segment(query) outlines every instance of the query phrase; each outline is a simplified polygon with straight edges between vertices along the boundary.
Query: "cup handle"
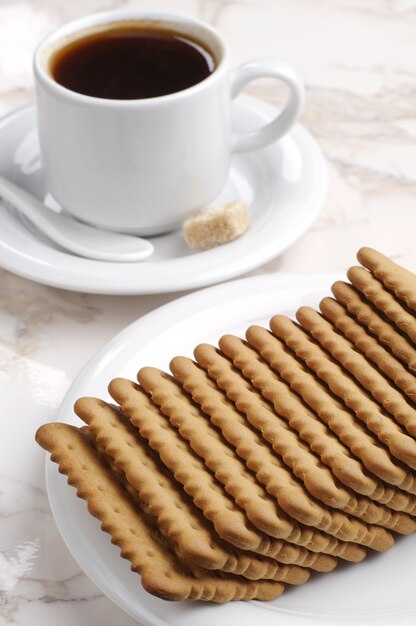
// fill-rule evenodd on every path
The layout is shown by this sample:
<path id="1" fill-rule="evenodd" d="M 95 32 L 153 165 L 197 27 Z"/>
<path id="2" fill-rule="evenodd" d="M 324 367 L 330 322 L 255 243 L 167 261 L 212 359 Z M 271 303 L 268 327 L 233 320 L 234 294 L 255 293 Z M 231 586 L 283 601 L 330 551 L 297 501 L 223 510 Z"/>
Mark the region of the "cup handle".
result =
<path id="1" fill-rule="evenodd" d="M 286 134 L 298 118 L 302 109 L 304 98 L 304 88 L 301 80 L 290 66 L 284 62 L 274 59 L 261 59 L 244 64 L 233 70 L 231 74 L 231 96 L 233 100 L 248 83 L 258 78 L 275 78 L 281 80 L 287 84 L 289 89 L 288 98 L 284 108 L 274 120 L 260 129 L 242 133 L 235 133 L 233 137 L 232 152 L 244 152 L 258 149 L 264 147 L 277 140 Z"/>

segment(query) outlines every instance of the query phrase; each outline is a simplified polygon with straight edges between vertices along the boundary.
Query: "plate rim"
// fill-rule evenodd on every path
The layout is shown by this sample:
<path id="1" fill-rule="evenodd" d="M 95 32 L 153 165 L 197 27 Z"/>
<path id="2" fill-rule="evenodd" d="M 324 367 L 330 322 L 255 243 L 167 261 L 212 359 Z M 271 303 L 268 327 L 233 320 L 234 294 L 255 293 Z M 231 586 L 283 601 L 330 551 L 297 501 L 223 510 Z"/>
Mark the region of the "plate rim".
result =
<path id="1" fill-rule="evenodd" d="M 52 272 L 50 267 L 46 273 L 41 259 L 35 264 L 24 261 L 18 251 L 9 249 L 7 242 L 0 240 L 0 261 L 1 267 L 24 278 L 52 287 L 86 293 L 109 295 L 147 295 L 177 292 L 204 287 L 236 278 L 276 258 L 282 254 L 308 230 L 319 214 L 328 192 L 329 180 L 327 163 L 319 144 L 302 125 L 296 124 L 287 135 L 296 141 L 308 146 L 307 152 L 319 172 L 319 181 L 307 201 L 307 214 L 297 228 L 288 233 L 285 240 L 276 251 L 271 242 L 248 255 L 246 254 L 235 264 L 235 258 L 239 256 L 238 240 L 229 245 L 237 244 L 235 254 L 231 255 L 215 268 L 215 270 L 195 272 L 192 280 L 187 278 L 186 284 L 180 278 L 175 280 L 163 278 L 139 284 L 133 280 L 127 282 L 108 281 L 106 286 L 94 284 L 95 279 L 93 274 L 85 280 L 73 275 L 64 274 L 58 277 L 60 265 Z M 276 114 L 276 107 L 255 97 L 243 94 L 238 103 L 241 107 L 270 117 Z M 17 123 L 15 119 L 31 110 L 36 110 L 33 103 L 18 108 L 8 113 L 0 119 L 0 135 L 4 126 L 10 123 Z M 164 262 L 167 264 L 178 259 Z"/>

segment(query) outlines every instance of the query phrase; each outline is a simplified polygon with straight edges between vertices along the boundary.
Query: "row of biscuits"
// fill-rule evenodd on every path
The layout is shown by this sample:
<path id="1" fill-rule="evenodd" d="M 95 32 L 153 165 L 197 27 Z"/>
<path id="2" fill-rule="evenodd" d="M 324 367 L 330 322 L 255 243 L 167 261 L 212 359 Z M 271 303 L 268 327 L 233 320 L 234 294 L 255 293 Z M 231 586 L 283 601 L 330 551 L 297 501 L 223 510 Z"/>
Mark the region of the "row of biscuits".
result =
<path id="1" fill-rule="evenodd" d="M 41 426 L 35 438 L 45 448 L 103 526 L 140 576 L 145 590 L 167 600 L 198 599 L 220 602 L 239 599 L 276 599 L 287 585 L 305 584 L 312 572 L 330 572 L 340 559 L 359 563 L 368 550 L 385 551 L 394 544 L 392 532 L 405 535 L 416 530 L 416 399 L 416 277 L 367 247 L 357 254 L 363 266 L 347 272 L 351 284 L 338 282 L 333 285 L 333 297 L 322 300 L 319 313 L 305 306 L 297 311 L 297 323 L 281 315 L 272 318 L 269 330 L 256 325 L 248 328 L 245 340 L 229 335 L 222 336 L 218 348 L 203 343 L 194 350 L 195 360 L 177 356 L 170 363 L 171 374 L 146 366 L 138 372 L 138 384 L 119 378 L 110 382 L 109 391 L 117 406 L 92 397 L 78 400 L 74 410 L 86 425 L 82 428 L 56 423 Z"/>

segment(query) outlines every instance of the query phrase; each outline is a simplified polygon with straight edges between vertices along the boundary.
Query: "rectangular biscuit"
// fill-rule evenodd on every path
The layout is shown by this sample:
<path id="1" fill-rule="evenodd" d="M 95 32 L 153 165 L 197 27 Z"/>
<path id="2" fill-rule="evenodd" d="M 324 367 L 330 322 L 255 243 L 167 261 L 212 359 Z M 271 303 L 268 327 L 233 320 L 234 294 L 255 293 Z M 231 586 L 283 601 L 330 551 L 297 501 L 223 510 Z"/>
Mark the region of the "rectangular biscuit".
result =
<path id="1" fill-rule="evenodd" d="M 280 490 L 287 501 L 282 507 L 286 512 L 305 524 L 313 524 L 317 514 L 313 509 L 314 504 L 299 483 L 294 480 L 287 468 L 291 469 L 297 478 L 307 484 L 310 493 L 330 506 L 341 507 L 347 505 L 351 494 L 335 486 L 331 472 L 326 468 L 322 467 L 318 459 L 308 455 L 309 449 L 285 423 L 281 421 L 261 398 L 254 396 L 250 384 L 239 375 L 233 376 L 228 367 L 229 363 L 214 347 L 207 344 L 201 344 L 193 351 L 200 368 L 192 361 L 183 357 L 175 357 L 171 362 L 170 367 L 173 374 L 192 398 L 210 418 L 214 425 L 220 428 L 225 439 L 234 446 L 238 455 L 245 460 L 249 469 L 255 472 L 261 482 L 266 481 L 267 490 L 279 499 Z M 273 450 L 263 445 L 262 438 L 272 446 Z M 296 502 L 297 510 L 286 509 Z M 256 434 L 252 427 L 256 428 L 261 434 Z M 318 519 L 323 515 L 319 508 Z M 226 391 L 226 399 L 220 389 Z M 273 488 L 270 483 L 274 475 Z M 220 344 L 227 338 L 220 339 Z"/>
<path id="2" fill-rule="evenodd" d="M 386 288 L 391 291 L 411 309 L 416 312 L 416 275 L 397 264 L 381 253 L 369 247 L 363 247 L 358 251 L 357 256 L 358 261 L 365 267 L 379 280 L 383 283 Z"/>
<path id="3" fill-rule="evenodd" d="M 123 412 L 139 430 L 140 434 L 157 454 L 176 480 L 184 486 L 186 492 L 192 499 L 195 504 L 213 524 L 218 536 L 237 547 L 253 551 L 264 549 L 266 554 L 270 548 L 270 542 L 266 535 L 259 533 L 248 522 L 244 513 L 236 507 L 233 500 L 225 494 L 212 476 L 204 470 L 204 465 L 200 460 L 188 447 L 187 443 L 178 436 L 175 430 L 163 416 L 159 414 L 159 410 L 151 401 L 144 390 L 130 381 L 118 378 L 111 381 L 109 388 L 110 394 L 120 405 Z"/>
<path id="4" fill-rule="evenodd" d="M 175 377 L 192 398 L 210 418 L 212 423 L 220 429 L 225 439 L 231 444 L 271 495 L 275 496 L 279 503 L 283 496 L 282 508 L 291 515 L 290 508 L 295 502 L 296 510 L 304 502 L 308 505 L 315 504 L 308 493 L 332 507 L 354 516 L 370 524 L 376 524 L 403 534 L 408 534 L 416 530 L 416 522 L 411 517 L 375 503 L 369 498 L 361 497 L 337 484 L 330 470 L 299 438 L 259 392 L 250 378 L 245 379 L 227 358 L 212 346 L 201 343 L 194 351 L 200 368 L 191 360 L 184 357 L 174 357 L 170 366 Z M 252 378 L 261 377 L 263 368 L 277 386 L 274 390 L 271 384 L 271 396 L 279 407 L 288 408 L 293 400 L 295 404 L 292 422 L 300 423 L 311 432 L 318 421 L 313 420 L 307 424 L 301 419 L 305 409 L 301 403 L 297 404 L 292 392 L 286 386 L 282 389 L 280 382 L 273 379 L 274 374 L 267 365 L 256 360 L 257 354 L 236 337 L 227 335 L 220 340 L 220 346 L 225 344 L 251 352 L 251 364 L 257 372 Z M 282 461 L 292 468 L 295 475 L 302 481 L 293 488 L 292 474 L 282 471 Z M 331 496 L 333 491 L 338 497 L 338 489 L 346 500 L 335 503 Z M 328 451 L 328 456 L 336 459 L 336 440 L 331 440 L 333 452 Z M 271 447 L 262 445 L 262 439 L 268 442 Z M 325 484 L 328 483 L 328 496 L 325 495 Z M 257 436 L 247 422 L 259 432 Z M 340 465 L 344 458 L 336 460 Z"/>
<path id="5" fill-rule="evenodd" d="M 109 388 L 110 394 L 120 404 L 123 411 L 148 442 L 152 449 L 156 451 L 164 464 L 192 498 L 194 503 L 213 524 L 218 535 L 223 539 L 234 546 L 278 559 L 278 555 L 289 546 L 302 551 L 302 546 L 289 544 L 284 541 L 279 541 L 261 533 L 252 526 L 244 513 L 226 493 L 221 485 L 205 467 L 201 459 L 193 453 L 187 444 L 141 388 L 130 381 L 121 378 L 111 381 Z M 357 545 L 341 541 L 312 529 L 304 529 L 303 534 L 308 551 L 329 554 L 353 561 L 361 561 L 365 556 L 365 551 Z"/>
<path id="6" fill-rule="evenodd" d="M 349 340 L 335 332 L 331 324 L 318 313 L 309 307 L 301 307 L 297 312 L 296 316 L 299 323 L 336 361 L 342 365 L 363 388 L 367 390 L 378 403 L 400 424 L 405 428 L 410 435 L 416 436 L 416 411 L 399 390 L 392 384 L 361 354 L 356 350 Z M 408 397 L 415 398 L 416 392 L 413 377 L 403 369 L 404 373 L 400 379 Z M 387 354 L 383 364 L 383 370 L 389 370 L 391 376 L 393 368 Z"/>
<path id="7" fill-rule="evenodd" d="M 349 314 L 359 322 L 362 326 L 368 330 L 370 334 L 376 337 L 380 343 L 386 346 L 393 354 L 405 364 L 412 374 L 416 374 L 416 350 L 409 340 L 396 330 L 394 326 L 384 319 L 380 314 L 375 307 L 364 301 L 356 289 L 349 284 L 341 281 L 338 281 L 332 285 L 332 291 L 337 301 L 345 307 Z"/>
<path id="8" fill-rule="evenodd" d="M 270 332 L 259 326 L 251 326 L 246 333 L 247 341 L 264 361 L 268 363 L 303 401 L 339 438 L 363 464 L 366 469 L 387 484 L 379 483 L 373 496 L 396 510 L 405 511 L 414 515 L 416 510 L 416 498 L 408 493 L 399 489 L 395 485 L 415 493 L 416 483 L 414 473 L 398 463 L 385 446 L 369 431 L 361 423 L 352 412 L 325 387 L 320 380 L 295 357 L 282 342 Z M 240 367 L 247 367 L 246 360 L 241 360 L 236 364 Z M 261 380 L 259 386 L 263 385 Z"/>
<path id="9" fill-rule="evenodd" d="M 89 427 L 89 431 L 123 477 L 123 481 L 130 494 L 135 496 L 136 500 L 149 518 L 153 517 L 158 530 L 170 540 L 181 560 L 206 569 L 223 571 L 241 575 L 252 580 L 269 579 L 300 585 L 310 577 L 304 568 L 280 565 L 274 560 L 245 553 L 222 542 L 215 533 L 213 528 L 179 486 L 157 461 L 153 452 L 119 409 L 96 398 L 80 398 L 75 405 L 75 412 Z"/>
<path id="10" fill-rule="evenodd" d="M 284 536 L 287 540 L 297 542 L 302 530 L 293 520 L 282 517 L 282 513 L 277 506 L 279 502 L 279 490 L 275 491 L 277 500 L 269 495 L 267 491 L 251 472 L 247 471 L 245 464 L 234 454 L 230 452 L 230 448 L 219 432 L 213 428 L 208 417 L 197 407 L 172 377 L 157 369 L 147 367 L 140 370 L 138 374 L 139 382 L 151 396 L 153 400 L 185 439 L 189 442 L 192 449 L 200 456 L 240 507 L 244 509 L 249 519 L 258 529 L 274 536 L 280 537 L 282 518 L 290 529 L 290 534 Z M 280 487 L 291 495 L 281 499 L 283 507 L 289 500 L 297 506 L 303 498 L 305 508 L 307 504 L 319 511 L 318 521 L 309 524 L 342 540 L 351 541 L 379 550 L 385 550 L 392 546 L 393 540 L 390 534 L 378 526 L 369 526 L 338 511 L 329 510 L 311 499 L 301 484 L 294 480 L 290 471 L 282 463 L 279 467 L 275 462 L 274 468 L 275 486 L 280 479 Z M 270 448 L 260 440 L 256 441 L 257 434 L 252 433 L 251 446 L 262 446 L 264 456 Z M 236 414 L 235 409 L 231 409 L 229 419 Z"/>
<path id="11" fill-rule="evenodd" d="M 220 433 L 211 426 L 209 421 L 191 401 L 174 380 L 163 372 L 154 368 L 143 368 L 138 375 L 139 382 L 162 412 L 185 439 L 189 442 L 191 447 L 200 457 L 235 500 L 237 505 L 244 510 L 254 526 L 267 534 L 296 543 L 302 543 L 302 529 L 281 509 L 277 506 L 275 499 L 269 496 L 263 486 L 258 483 L 253 475 L 245 470 L 245 466 L 223 439 Z M 289 490 L 295 489 L 298 500 L 304 494 L 286 469 L 282 468 L 284 475 L 284 483 Z M 318 525 L 326 511 L 319 510 L 318 515 L 311 522 Z M 326 519 L 330 525 L 332 521 L 328 515 Z M 305 502 L 305 511 L 309 502 Z"/>
<path id="12" fill-rule="evenodd" d="M 325 353 L 320 346 L 310 340 L 308 336 L 289 319 L 283 316 L 274 316 L 270 322 L 272 332 L 284 342 L 311 369 L 327 384 L 331 391 L 343 401 L 391 451 L 392 455 L 413 469 L 416 469 L 416 441 L 403 431 L 402 427 L 397 423 L 348 376 L 336 362 Z"/>
<path id="13" fill-rule="evenodd" d="M 297 586 L 303 584 L 309 580 L 311 572 L 309 568 L 295 564 L 283 564 L 275 559 L 234 548 L 222 541 L 219 537 L 215 536 L 215 540 L 227 551 L 230 557 L 224 568 L 203 567 L 193 559 L 188 558 L 189 549 L 180 550 L 175 535 L 170 536 L 164 531 L 163 524 L 152 515 L 147 513 L 143 501 L 139 499 L 137 492 L 127 480 L 125 474 L 117 468 L 112 457 L 107 454 L 103 448 L 88 430 L 88 425 L 80 429 L 86 430 L 93 446 L 99 454 L 103 461 L 118 478 L 121 484 L 127 491 L 132 501 L 144 514 L 149 523 L 156 528 L 162 539 L 166 539 L 170 546 L 181 562 L 185 562 L 191 571 L 195 571 L 197 576 L 201 569 L 213 571 L 219 575 L 223 572 L 240 576 L 248 580 L 271 580 Z M 334 565 L 327 571 L 333 571 Z M 197 530 L 196 524 L 193 530 Z"/>
<path id="14" fill-rule="evenodd" d="M 377 504 L 370 498 L 361 497 L 352 490 L 345 490 L 348 500 L 340 505 L 331 502 L 331 479 L 334 490 L 339 486 L 330 469 L 335 468 L 335 473 L 348 472 L 348 465 L 352 466 L 348 475 L 356 476 L 358 461 L 350 456 L 349 452 L 302 403 L 289 388 L 280 381 L 268 365 L 250 347 L 237 337 L 226 335 L 220 339 L 220 346 L 231 362 L 211 346 L 204 344 L 196 348 L 195 355 L 198 361 L 226 394 L 246 416 L 251 425 L 255 427 L 294 471 L 312 495 L 330 506 L 337 508 L 370 524 L 376 524 L 403 534 L 408 534 L 416 530 L 416 521 L 408 515 L 395 512 L 390 508 Z M 204 402 L 203 410 L 210 414 L 211 418 L 225 433 L 233 421 L 232 414 L 225 413 L 220 397 L 215 405 L 212 391 L 209 400 L 201 380 L 198 388 L 196 383 L 197 373 L 192 376 L 187 375 L 187 389 L 197 403 Z M 280 428 L 280 415 L 284 416 L 290 425 L 315 447 L 326 461 L 327 466 L 321 464 L 319 456 L 315 456 L 309 448 L 302 450 L 297 436 L 291 444 L 295 433 L 290 431 L 291 438 L 286 437 L 286 431 Z M 369 478 L 372 484 L 372 493 L 378 491 L 377 498 L 381 498 L 380 491 L 385 491 L 383 484 Z M 248 466 L 254 470 L 261 467 L 261 473 L 265 473 L 265 457 L 257 454 L 256 467 Z M 273 477 L 273 466 L 267 470 L 267 481 L 271 481 Z M 325 483 L 329 486 L 328 497 L 324 499 Z M 235 367 L 251 382 L 251 388 Z M 265 482 L 267 490 L 272 494 L 270 482 Z M 259 392 L 270 402 L 262 401 Z M 237 441 L 243 441 L 239 431 Z M 232 432 L 231 436 L 237 437 L 237 432 Z M 259 390 L 253 393 L 253 386 Z M 365 480 L 365 476 L 361 471 L 361 477 Z"/>
<path id="15" fill-rule="evenodd" d="M 392 354 L 377 341 L 377 339 L 367 333 L 365 329 L 348 315 L 344 308 L 335 299 L 327 297 L 323 299 L 320 304 L 320 308 L 323 315 L 355 348 L 361 352 L 368 362 L 374 363 L 381 372 L 390 379 L 391 383 L 400 390 L 414 403 L 416 399 L 416 379 L 414 374 L 410 373 L 406 367 Z"/>
<path id="16" fill-rule="evenodd" d="M 157 534 L 144 517 L 135 507 L 117 480 L 103 463 L 91 445 L 88 437 L 77 428 L 66 424 L 52 423 L 39 427 L 35 438 L 41 446 L 51 453 L 51 459 L 59 465 L 59 471 L 68 476 L 68 483 L 76 487 L 78 496 L 87 501 L 89 512 L 100 520 L 102 530 L 110 534 L 112 542 L 119 546 L 122 557 L 129 560 L 133 571 L 140 573 L 142 585 L 149 593 L 168 600 L 181 600 L 188 599 L 224 602 L 232 600 L 257 598 L 263 600 L 275 599 L 285 590 L 282 583 L 271 581 L 248 581 L 240 577 L 218 575 L 200 570 L 197 576 L 182 563 L 161 541 Z"/>
<path id="17" fill-rule="evenodd" d="M 256 351 L 240 338 L 225 334 L 220 340 L 219 344 L 222 351 L 232 362 L 234 367 L 242 373 L 273 407 L 277 414 L 285 419 L 288 423 L 318 456 L 320 460 L 331 468 L 329 475 L 333 483 L 335 475 L 341 483 L 364 495 L 371 495 L 382 488 L 382 483 L 364 471 L 360 463 L 329 429 L 313 414 L 283 380 L 279 378 L 267 362 L 262 359 Z M 274 449 L 280 445 L 280 438 L 275 430 L 276 417 L 272 414 L 261 421 L 258 420 L 258 415 L 254 411 L 255 427 L 262 429 L 270 442 L 275 440 Z M 220 368 L 216 368 L 211 358 L 207 372 L 214 377 L 221 388 L 235 401 L 232 385 Z M 299 472 L 299 479 L 308 479 L 307 467 L 302 467 Z M 319 471 L 316 476 L 317 487 L 323 486 L 327 480 L 322 480 Z M 318 489 L 318 493 L 314 494 L 313 485 L 308 490 L 318 498 L 322 489 Z M 313 461 L 313 470 L 317 465 L 317 459 Z M 343 506 L 348 505 L 348 501 L 344 501 Z M 268 332 L 259 327 L 259 331 Z M 332 497 L 328 492 L 328 498 Z"/>
<path id="18" fill-rule="evenodd" d="M 364 298 L 375 306 L 383 315 L 394 323 L 400 332 L 404 333 L 411 340 L 413 344 L 416 344 L 416 320 L 414 314 L 408 311 L 403 304 L 394 297 L 390 292 L 385 289 L 383 284 L 378 280 L 368 271 L 360 267 L 353 267 L 348 270 L 347 274 L 348 278 L 354 287 L 362 294 Z"/>

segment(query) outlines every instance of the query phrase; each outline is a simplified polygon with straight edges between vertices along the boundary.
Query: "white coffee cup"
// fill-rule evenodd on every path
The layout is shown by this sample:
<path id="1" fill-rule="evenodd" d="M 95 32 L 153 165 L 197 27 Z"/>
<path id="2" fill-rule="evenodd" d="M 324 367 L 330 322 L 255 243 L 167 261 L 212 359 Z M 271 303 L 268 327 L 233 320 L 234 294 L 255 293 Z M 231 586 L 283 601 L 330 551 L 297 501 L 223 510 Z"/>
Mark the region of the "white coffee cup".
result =
<path id="1" fill-rule="evenodd" d="M 145 235 L 159 234 L 175 228 L 194 210 L 202 207 L 215 198 L 226 182 L 232 153 L 259 149 L 277 140 L 288 132 L 298 117 L 303 104 L 303 86 L 296 74 L 286 63 L 273 59 L 254 60 L 231 70 L 229 50 L 222 38 L 214 29 L 198 20 L 176 15 L 130 11 L 111 11 L 78 19 L 59 28 L 42 41 L 35 54 L 34 63 L 40 147 L 48 192 L 69 212 L 82 221 L 107 229 Z M 198 40 L 212 52 L 216 67 L 208 77 L 187 89 L 164 96 L 134 100 L 117 100 L 86 96 L 70 90 L 55 81 L 50 70 L 50 59 L 55 51 L 70 42 L 119 22 L 150 22 L 179 32 Z M 274 77 L 288 85 L 288 101 L 275 120 L 262 128 L 242 134 L 233 134 L 231 127 L 231 102 L 249 82 L 262 77 Z"/>

